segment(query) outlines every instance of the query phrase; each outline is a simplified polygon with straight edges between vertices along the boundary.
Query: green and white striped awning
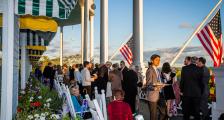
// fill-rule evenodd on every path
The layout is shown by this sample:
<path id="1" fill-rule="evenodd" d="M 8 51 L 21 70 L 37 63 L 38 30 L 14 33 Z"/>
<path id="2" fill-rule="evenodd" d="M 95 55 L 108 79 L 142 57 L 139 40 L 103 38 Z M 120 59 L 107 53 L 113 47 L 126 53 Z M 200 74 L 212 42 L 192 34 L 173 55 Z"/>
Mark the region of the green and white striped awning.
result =
<path id="1" fill-rule="evenodd" d="M 15 0 L 15 13 L 19 15 L 26 15 L 41 16 L 54 17 L 62 19 L 67 19 L 71 12 L 75 7 L 77 3 L 78 0 Z"/>

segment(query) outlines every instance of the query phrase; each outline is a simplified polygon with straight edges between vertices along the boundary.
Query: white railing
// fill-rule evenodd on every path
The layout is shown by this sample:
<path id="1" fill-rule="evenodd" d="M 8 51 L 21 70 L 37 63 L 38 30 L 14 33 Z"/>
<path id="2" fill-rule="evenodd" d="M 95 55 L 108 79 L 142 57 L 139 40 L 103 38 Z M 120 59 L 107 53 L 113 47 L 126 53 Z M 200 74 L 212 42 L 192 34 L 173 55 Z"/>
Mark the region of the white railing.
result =
<path id="1" fill-rule="evenodd" d="M 98 94 L 98 91 L 96 86 L 95 91 L 95 99 L 91 100 L 87 93 L 85 96 L 85 98 L 87 101 L 89 109 L 89 111 L 82 111 L 85 112 L 90 112 L 92 115 L 92 119 L 95 120 L 107 120 L 107 110 L 106 105 L 105 92 L 106 91 L 102 90 L 102 94 Z M 68 86 L 67 87 L 64 83 L 63 85 L 63 76 L 61 75 L 57 75 L 55 78 L 54 83 L 55 89 L 57 90 L 59 98 L 65 97 L 69 110 L 69 111 L 71 114 L 72 118 L 76 118 L 77 116 L 75 115 L 80 114 L 80 112 L 76 112 L 72 101 L 70 92 Z M 63 96 L 64 95 L 66 96 Z"/>

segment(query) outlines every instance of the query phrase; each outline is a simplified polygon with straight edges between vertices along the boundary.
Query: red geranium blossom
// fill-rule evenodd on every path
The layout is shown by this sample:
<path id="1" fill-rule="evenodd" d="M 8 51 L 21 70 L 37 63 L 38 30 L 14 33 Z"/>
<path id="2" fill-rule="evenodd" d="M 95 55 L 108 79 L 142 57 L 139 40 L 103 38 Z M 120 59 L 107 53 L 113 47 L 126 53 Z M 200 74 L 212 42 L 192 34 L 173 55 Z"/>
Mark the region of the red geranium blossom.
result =
<path id="1" fill-rule="evenodd" d="M 22 98 L 22 96 L 18 96 L 18 100 L 21 100 Z"/>
<path id="2" fill-rule="evenodd" d="M 32 107 L 37 107 L 41 106 L 41 102 L 37 102 L 39 101 L 35 102 L 31 102 L 30 105 Z"/>
<path id="3" fill-rule="evenodd" d="M 22 111 L 22 109 L 18 107 L 17 110 L 18 113 Z"/>

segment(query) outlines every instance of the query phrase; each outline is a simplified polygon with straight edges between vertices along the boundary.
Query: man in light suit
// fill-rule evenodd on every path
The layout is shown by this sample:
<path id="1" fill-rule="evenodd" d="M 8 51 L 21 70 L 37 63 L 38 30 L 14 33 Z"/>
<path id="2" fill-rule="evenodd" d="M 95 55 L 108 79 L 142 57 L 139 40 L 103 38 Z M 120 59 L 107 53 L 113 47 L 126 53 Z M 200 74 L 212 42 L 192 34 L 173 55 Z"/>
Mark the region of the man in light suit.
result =
<path id="1" fill-rule="evenodd" d="M 159 112 L 160 112 L 159 120 L 165 120 L 166 118 L 166 108 L 163 107 L 165 106 L 161 106 L 159 105 L 163 105 L 157 103 L 162 103 L 162 101 L 160 101 L 160 98 L 162 98 L 162 88 L 165 86 L 155 86 L 155 84 L 160 83 L 162 83 L 160 75 L 160 72 L 157 67 L 159 66 L 160 62 L 160 56 L 155 54 L 151 56 L 151 62 L 148 69 L 146 73 L 146 83 L 148 91 L 148 96 L 147 98 L 149 102 L 150 120 L 158 120 L 157 111 L 157 106 L 159 106 Z"/>

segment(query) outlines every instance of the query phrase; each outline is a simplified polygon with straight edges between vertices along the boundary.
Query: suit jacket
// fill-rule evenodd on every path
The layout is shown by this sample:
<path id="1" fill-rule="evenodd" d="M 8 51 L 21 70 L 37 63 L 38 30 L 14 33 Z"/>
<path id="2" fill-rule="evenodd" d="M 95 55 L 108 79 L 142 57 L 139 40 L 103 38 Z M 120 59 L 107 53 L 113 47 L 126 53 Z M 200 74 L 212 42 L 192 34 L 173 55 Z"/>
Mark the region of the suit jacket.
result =
<path id="1" fill-rule="evenodd" d="M 153 102 L 157 102 L 159 99 L 159 92 L 158 90 L 154 90 L 153 84 L 157 83 L 158 81 L 157 75 L 156 72 L 152 66 L 150 66 L 146 72 L 146 84 L 148 88 L 147 95 L 147 97 L 148 101 Z"/>
<path id="2" fill-rule="evenodd" d="M 123 91 L 125 87 L 124 82 L 125 81 L 129 78 L 127 78 L 128 76 L 128 68 L 125 66 L 123 70 L 122 69 L 120 70 L 122 73 L 122 79 L 123 77 L 122 83 L 122 85 Z"/>
<path id="3" fill-rule="evenodd" d="M 53 67 L 47 66 L 46 66 L 43 73 L 44 77 L 50 79 L 54 79 L 54 72 Z"/>
<path id="4" fill-rule="evenodd" d="M 110 72 L 109 75 L 109 80 L 111 83 L 111 87 L 112 91 L 115 90 L 119 90 L 117 89 L 122 90 L 121 79 L 122 81 L 122 73 L 121 72 L 117 70 L 112 70 L 115 72 Z"/>
<path id="5" fill-rule="evenodd" d="M 69 74 L 70 80 L 75 80 L 74 71 L 73 67 L 72 69 L 69 70 Z"/>
<path id="6" fill-rule="evenodd" d="M 180 89 L 183 94 L 183 96 L 192 97 L 201 97 L 201 96 L 203 92 L 203 85 L 202 78 L 203 74 L 202 70 L 195 65 L 193 64 L 189 64 L 191 65 L 185 66 L 183 67 L 181 72 L 181 76 Z"/>
<path id="7" fill-rule="evenodd" d="M 137 95 L 137 85 L 138 77 L 137 73 L 133 70 L 128 70 L 127 73 L 127 78 L 123 80 L 124 85 L 123 88 L 124 92 L 125 90 L 125 94 L 131 95 L 129 94 L 133 95 Z"/>
<path id="8" fill-rule="evenodd" d="M 209 95 L 209 90 L 208 85 L 210 77 L 210 73 L 208 68 L 205 66 L 203 68 L 202 66 L 203 74 L 203 79 L 202 77 L 203 81 L 202 80 L 203 84 L 203 89 L 202 96 L 204 97 L 208 97 Z"/>

